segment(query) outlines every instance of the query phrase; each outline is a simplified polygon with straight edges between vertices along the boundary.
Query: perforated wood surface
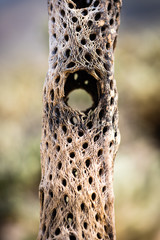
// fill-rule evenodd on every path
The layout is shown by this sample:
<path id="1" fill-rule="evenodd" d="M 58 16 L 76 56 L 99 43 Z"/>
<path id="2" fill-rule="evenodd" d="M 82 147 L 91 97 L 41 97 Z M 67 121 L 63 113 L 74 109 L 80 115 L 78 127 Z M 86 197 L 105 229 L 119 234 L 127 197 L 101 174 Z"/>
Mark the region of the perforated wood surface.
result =
<path id="1" fill-rule="evenodd" d="M 40 200 L 41 208 L 40 217 L 39 240 L 53 239 L 58 240 L 74 240 L 115 239 L 114 206 L 113 181 L 113 174 L 114 160 L 119 144 L 120 137 L 118 127 L 117 91 L 114 76 L 114 58 L 113 53 L 116 41 L 119 22 L 119 17 L 121 5 L 121 0 L 75 0 L 71 1 L 67 0 L 48 0 L 49 22 L 49 69 L 44 86 L 43 97 L 43 119 L 41 149 L 41 165 L 42 173 L 40 187 Z M 68 104 L 68 96 L 71 91 L 81 88 L 88 92 L 92 96 L 93 102 L 92 107 L 83 112 L 72 109 Z"/>

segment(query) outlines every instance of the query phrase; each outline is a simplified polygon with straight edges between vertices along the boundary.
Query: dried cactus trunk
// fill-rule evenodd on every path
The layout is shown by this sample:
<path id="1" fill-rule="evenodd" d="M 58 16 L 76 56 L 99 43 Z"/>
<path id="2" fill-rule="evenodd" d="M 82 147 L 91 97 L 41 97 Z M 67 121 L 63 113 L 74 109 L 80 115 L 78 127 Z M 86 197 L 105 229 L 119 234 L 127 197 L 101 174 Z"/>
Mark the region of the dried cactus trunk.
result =
<path id="1" fill-rule="evenodd" d="M 49 39 L 50 44 L 49 69 L 44 86 L 44 94 L 43 127 L 41 149 L 41 158 L 42 176 L 40 186 L 40 200 L 41 206 L 40 219 L 39 240 L 53 239 L 70 240 L 79 240 L 84 239 L 88 240 L 101 239 L 116 239 L 115 233 L 114 212 L 113 175 L 114 159 L 118 149 L 120 136 L 118 128 L 117 91 L 114 76 L 114 57 L 113 53 L 115 46 L 119 24 L 119 19 L 121 4 L 121 0 L 48 0 L 49 20 Z M 93 99 L 93 103 L 92 107 L 83 112 L 71 108 L 68 103 L 68 96 L 71 91 L 79 88 L 83 89 L 89 93 Z"/>

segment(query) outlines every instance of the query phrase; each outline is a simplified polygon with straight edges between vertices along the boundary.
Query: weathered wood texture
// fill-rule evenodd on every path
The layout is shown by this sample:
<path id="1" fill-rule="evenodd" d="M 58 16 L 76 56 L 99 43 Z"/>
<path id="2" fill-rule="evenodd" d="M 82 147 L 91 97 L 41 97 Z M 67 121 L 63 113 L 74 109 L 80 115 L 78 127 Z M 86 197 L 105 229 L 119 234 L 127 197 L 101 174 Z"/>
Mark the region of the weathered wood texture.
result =
<path id="1" fill-rule="evenodd" d="M 38 239 L 41 240 L 51 239 L 72 240 L 116 239 L 115 232 L 114 207 L 113 176 L 114 159 L 118 149 L 120 137 L 118 126 L 118 116 L 117 101 L 118 97 L 114 75 L 114 50 L 116 43 L 121 5 L 121 0 L 48 0 L 49 24 L 49 69 L 44 86 L 43 95 L 43 119 L 41 149 L 41 167 L 42 173 L 40 187 L 40 225 Z M 79 88 L 86 90 L 93 97 L 93 106 L 84 112 L 82 112 L 72 109 L 67 103 L 69 93 L 73 90 Z"/>

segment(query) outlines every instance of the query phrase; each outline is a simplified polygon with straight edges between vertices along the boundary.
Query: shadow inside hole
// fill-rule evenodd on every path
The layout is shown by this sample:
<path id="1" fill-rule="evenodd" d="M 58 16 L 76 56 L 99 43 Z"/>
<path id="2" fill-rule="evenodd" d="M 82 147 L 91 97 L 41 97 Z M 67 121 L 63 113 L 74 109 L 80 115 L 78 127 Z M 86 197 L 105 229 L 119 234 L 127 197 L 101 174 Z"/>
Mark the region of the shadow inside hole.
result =
<path id="1" fill-rule="evenodd" d="M 66 104 L 67 105 L 76 110 L 78 110 L 85 113 L 86 115 L 91 109 L 93 110 L 97 107 L 100 97 L 100 85 L 96 79 L 91 75 L 87 72 L 83 70 L 82 70 L 69 74 L 69 75 L 66 80 L 65 87 L 64 86 L 65 96 L 64 100 Z"/>
<path id="2" fill-rule="evenodd" d="M 91 4 L 93 0 L 72 0 L 76 5 L 76 7 L 77 9 L 89 7 Z"/>

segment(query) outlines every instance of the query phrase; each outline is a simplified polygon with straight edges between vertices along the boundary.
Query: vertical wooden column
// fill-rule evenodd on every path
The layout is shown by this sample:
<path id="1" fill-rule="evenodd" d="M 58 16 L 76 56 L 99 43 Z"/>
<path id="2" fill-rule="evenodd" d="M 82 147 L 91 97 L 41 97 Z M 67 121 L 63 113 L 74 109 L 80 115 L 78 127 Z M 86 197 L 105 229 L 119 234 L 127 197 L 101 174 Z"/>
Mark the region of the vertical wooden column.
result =
<path id="1" fill-rule="evenodd" d="M 117 101 L 118 97 L 115 78 L 114 80 L 114 50 L 116 43 L 121 5 L 121 0 L 48 0 L 49 24 L 49 67 L 43 90 L 43 118 L 41 148 L 41 167 L 42 173 L 40 187 L 40 223 L 38 239 L 43 240 L 49 239 L 74 240 L 116 239 L 115 232 L 113 177 L 114 160 L 118 149 L 120 138 L 118 127 L 118 116 Z M 84 89 L 92 98 L 94 104 L 83 112 L 76 110 L 69 106 L 68 101 L 68 94 L 75 89 Z"/>

